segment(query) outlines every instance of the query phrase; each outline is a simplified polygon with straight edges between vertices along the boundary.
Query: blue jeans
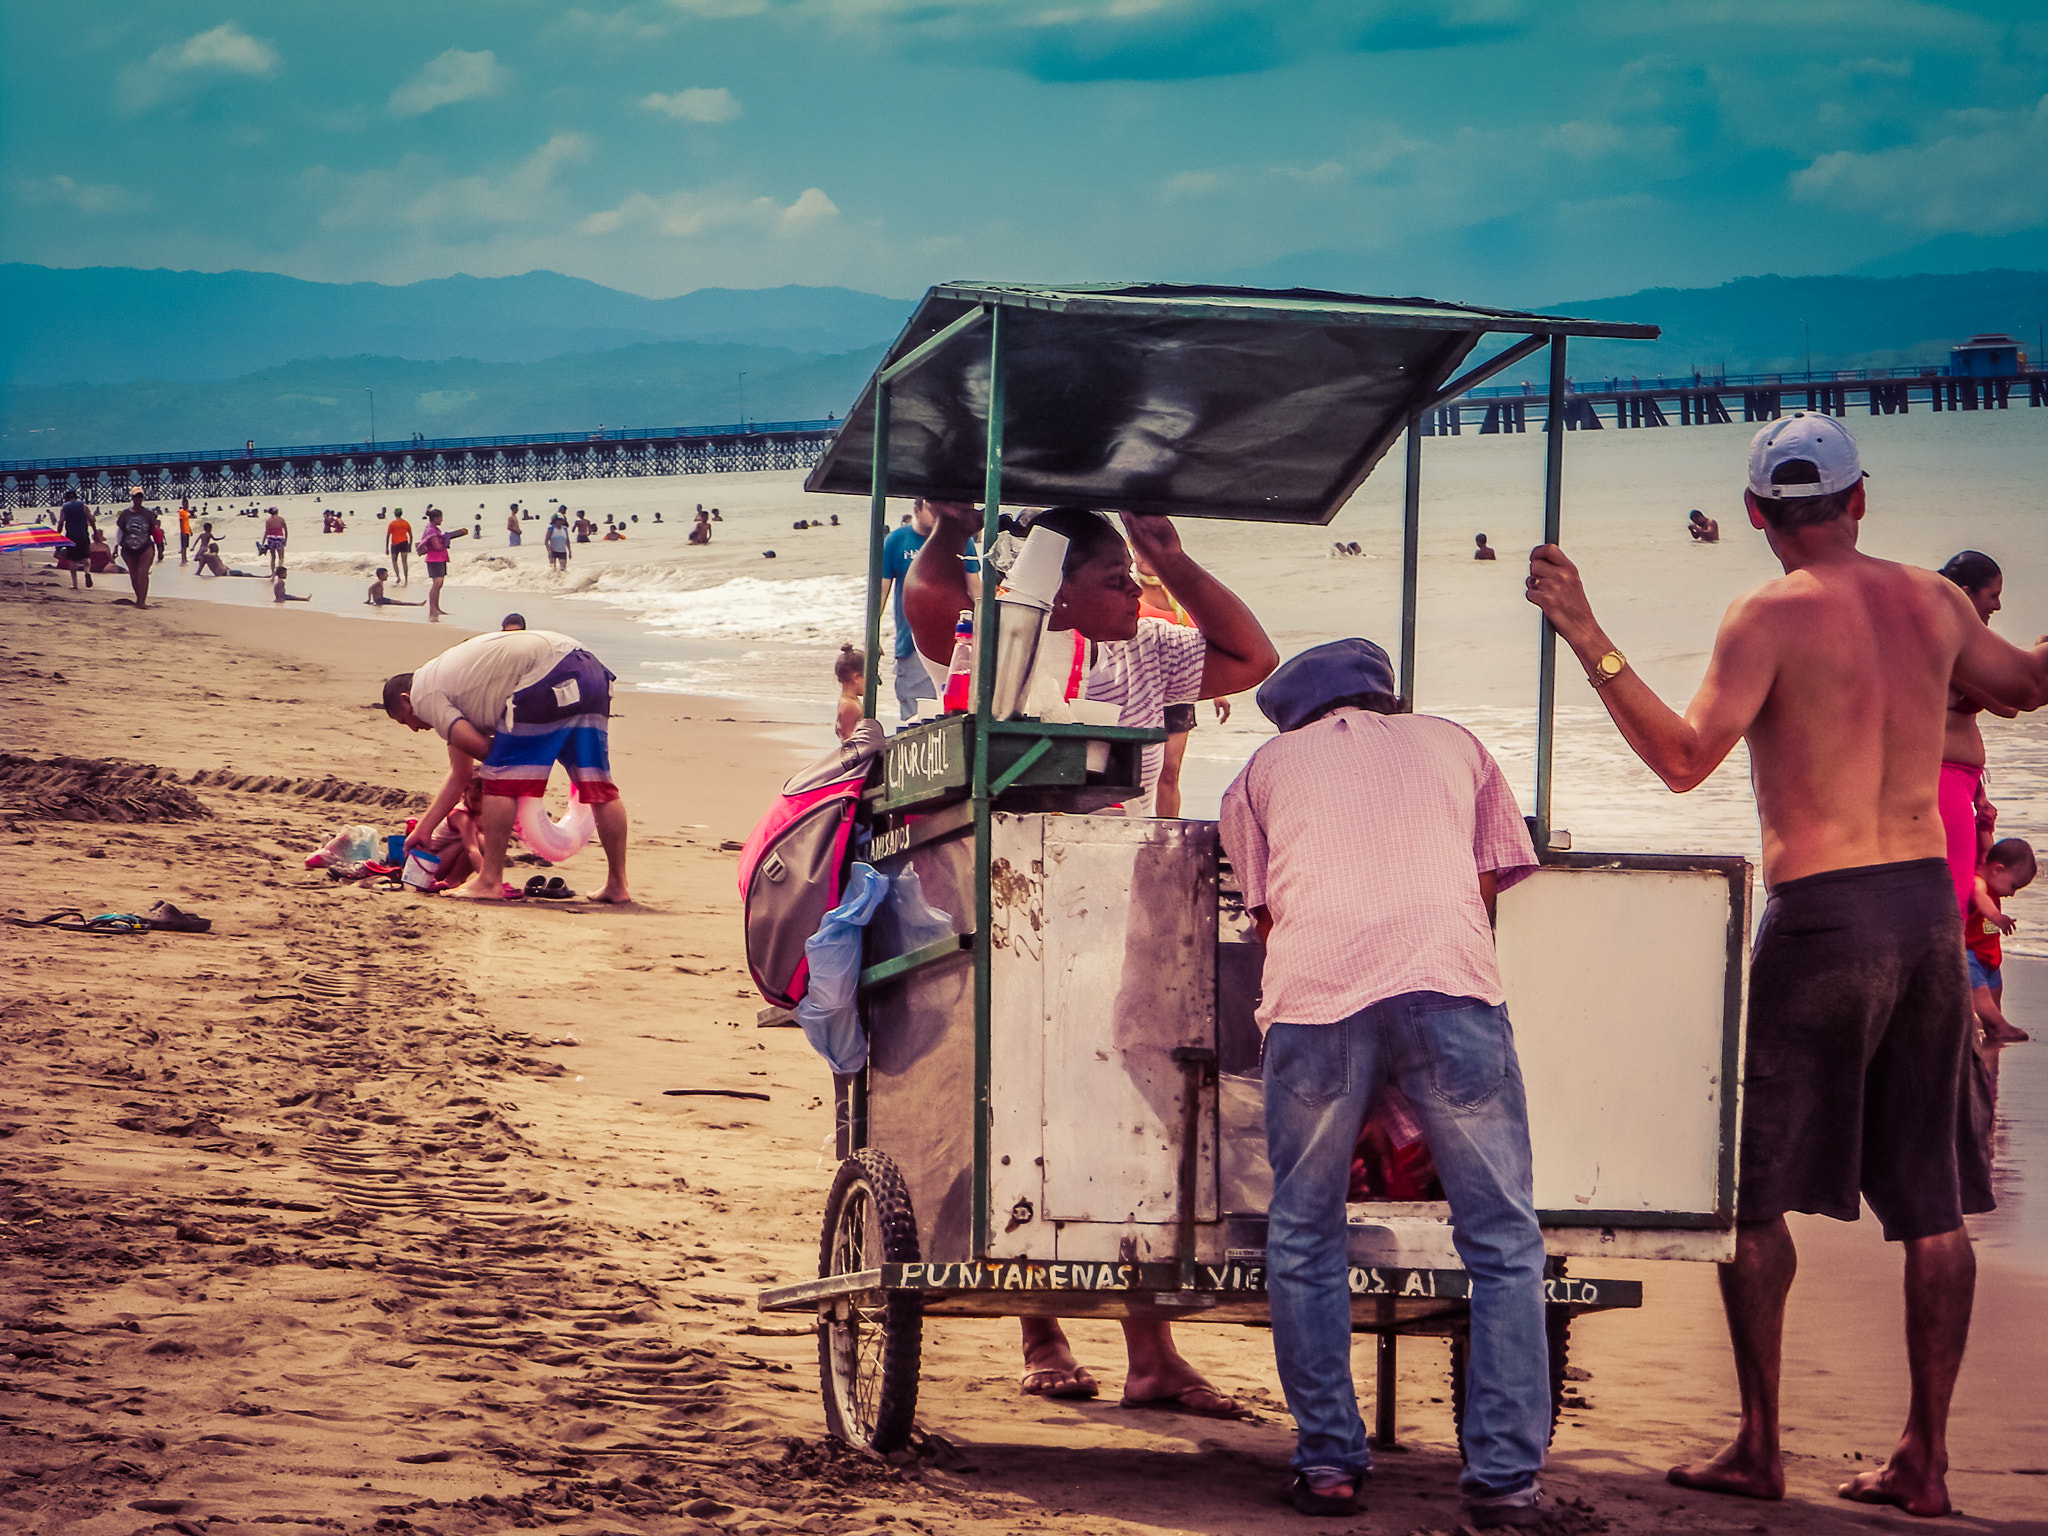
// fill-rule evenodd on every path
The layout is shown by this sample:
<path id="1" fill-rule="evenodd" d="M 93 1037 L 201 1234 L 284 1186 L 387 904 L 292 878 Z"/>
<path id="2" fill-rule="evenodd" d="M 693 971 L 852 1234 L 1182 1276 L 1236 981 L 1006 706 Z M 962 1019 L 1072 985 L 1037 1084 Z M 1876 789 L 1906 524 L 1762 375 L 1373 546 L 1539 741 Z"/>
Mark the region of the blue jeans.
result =
<path id="1" fill-rule="evenodd" d="M 897 656 L 894 660 L 894 689 L 899 705 L 900 721 L 907 722 L 916 711 L 920 700 L 938 698 L 937 690 L 920 658 L 915 653 L 905 656 Z"/>
<path id="2" fill-rule="evenodd" d="M 1381 1082 L 1392 1080 L 1414 1105 L 1451 1206 L 1454 1243 L 1471 1279 L 1471 1332 L 1463 1438 L 1466 1463 L 1459 1486 L 1468 1499 L 1512 1494 L 1531 1486 L 1544 1459 L 1550 1432 L 1550 1390 L 1542 1278 L 1544 1251 L 1533 1203 L 1531 1156 L 1523 1085 L 1505 1007 L 1417 991 L 1386 999 L 1331 1025 L 1272 1024 L 1264 1044 L 1264 1117 L 1275 1188 L 1269 1209 L 1266 1267 L 1277 1368 L 1299 1435 L 1292 1466 L 1359 1476 L 1370 1470 L 1370 1454 L 1350 1372 L 1351 1308 L 1346 1251 L 1346 1195 L 1353 1151 L 1364 1116 Z"/>

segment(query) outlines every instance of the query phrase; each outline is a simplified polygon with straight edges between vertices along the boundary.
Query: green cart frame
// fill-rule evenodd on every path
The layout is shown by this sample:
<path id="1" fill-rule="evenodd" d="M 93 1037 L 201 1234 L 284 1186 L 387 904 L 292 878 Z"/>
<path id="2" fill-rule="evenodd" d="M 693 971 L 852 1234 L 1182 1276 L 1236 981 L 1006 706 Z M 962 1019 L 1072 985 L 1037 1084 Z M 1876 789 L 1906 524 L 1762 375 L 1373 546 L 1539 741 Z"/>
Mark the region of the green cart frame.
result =
<path id="1" fill-rule="evenodd" d="M 1179 938 L 1218 957 L 1213 975 L 1191 979 L 1178 1035 L 1154 1041 L 1143 1087 L 1172 1174 L 1145 1216 L 1056 1213 L 1054 1194 L 1013 1196 L 1020 1165 L 1054 1156 L 1068 1136 L 1056 1107 L 1016 1112 L 1007 1075 L 1030 1044 L 997 982 L 1018 972 L 1022 916 L 1052 916 L 1051 875 L 1020 896 L 1027 852 L 1110 872 L 1112 887 L 1131 868 L 1172 868 L 1229 903 L 1209 823 L 1147 823 L 1091 835 L 1074 817 L 1136 794 L 1142 749 L 1165 732 L 993 718 L 994 667 L 979 668 L 972 711 L 917 724 L 893 736 L 863 800 L 870 862 L 913 861 L 954 895 L 953 931 L 915 941 L 871 928 L 860 993 L 875 1055 L 866 1071 L 837 1080 L 840 1167 L 826 1205 L 818 1278 L 761 1291 L 759 1309 L 818 1316 L 822 1397 L 832 1433 L 884 1452 L 911 1434 L 924 1318 L 1046 1315 L 1266 1324 L 1262 1211 L 1228 1209 L 1230 1043 L 1218 1012 L 1249 1021 L 1231 912 L 1196 912 Z M 982 550 L 995 548 L 1001 506 L 1077 502 L 1186 516 L 1325 525 L 1401 436 L 1406 435 L 1399 685 L 1413 699 L 1422 436 L 1429 412 L 1548 347 L 1544 539 L 1555 542 L 1561 522 L 1569 337 L 1654 338 L 1657 328 L 1405 299 L 1162 285 L 1053 287 L 954 283 L 930 289 L 807 481 L 808 490 L 870 497 L 865 713 L 874 718 L 880 686 L 882 562 L 890 496 L 983 503 Z M 1543 1218 L 1570 1227 L 1546 1279 L 1557 1395 L 1571 1317 L 1642 1302 L 1639 1283 L 1567 1275 L 1565 1254 L 1716 1258 L 1733 1230 L 1736 1097 L 1730 1085 L 1700 1126 L 1691 1197 L 1563 1202 Z M 1713 1084 L 1738 1082 L 1749 871 L 1743 860 L 1570 854 L 1550 826 L 1556 636 L 1540 624 L 1534 840 L 1547 869 L 1605 875 L 1639 868 L 1705 896 L 1720 925 L 1702 927 L 1701 974 L 1715 974 L 1701 1067 Z M 1353 1230 L 1353 1329 L 1379 1336 L 1377 1439 L 1393 1443 L 1395 1342 L 1401 1333 L 1451 1336 L 1455 1400 L 1461 1402 L 1467 1278 L 1445 1249 L 1403 1247 L 1419 1226 L 1441 1228 L 1441 1211 L 1369 1208 Z M 996 633 L 995 581 L 983 583 L 977 634 Z M 1487 334 L 1509 338 L 1490 359 L 1458 371 Z M 1107 745 L 1108 768 L 1088 770 L 1088 744 Z"/>

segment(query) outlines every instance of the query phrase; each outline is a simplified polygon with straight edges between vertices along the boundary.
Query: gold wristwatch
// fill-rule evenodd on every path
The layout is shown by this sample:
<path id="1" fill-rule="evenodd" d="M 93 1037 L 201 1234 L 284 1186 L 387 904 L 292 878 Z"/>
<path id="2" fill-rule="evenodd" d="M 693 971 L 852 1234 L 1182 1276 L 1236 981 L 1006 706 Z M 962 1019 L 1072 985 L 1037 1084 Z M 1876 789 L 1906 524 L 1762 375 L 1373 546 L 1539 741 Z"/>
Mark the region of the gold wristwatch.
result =
<path id="1" fill-rule="evenodd" d="M 1588 675 L 1588 681 L 1596 690 L 1602 688 L 1628 667 L 1628 661 L 1624 654 L 1617 649 L 1611 649 L 1595 661 Z"/>

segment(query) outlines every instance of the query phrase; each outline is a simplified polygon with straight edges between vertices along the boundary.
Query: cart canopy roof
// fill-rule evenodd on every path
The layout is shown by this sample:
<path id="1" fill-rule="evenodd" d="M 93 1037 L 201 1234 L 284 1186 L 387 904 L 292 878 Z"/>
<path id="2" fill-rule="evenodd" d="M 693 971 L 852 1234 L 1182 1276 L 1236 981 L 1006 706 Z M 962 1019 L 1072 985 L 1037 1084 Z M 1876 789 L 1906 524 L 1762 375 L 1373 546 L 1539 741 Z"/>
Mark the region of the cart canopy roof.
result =
<path id="1" fill-rule="evenodd" d="M 1657 327 L 1535 314 L 1415 298 L 1167 284 L 1035 285 L 957 282 L 930 289 L 806 482 L 810 491 L 870 495 L 877 379 L 955 322 L 1000 311 L 1003 382 L 1002 485 L 1006 505 L 1083 503 L 1139 512 L 1326 525 L 1405 428 L 1410 415 L 1431 405 L 1482 336 L 1655 338 Z M 989 326 L 982 322 L 959 333 L 889 385 L 888 494 L 975 503 L 983 498 L 991 376 Z"/>

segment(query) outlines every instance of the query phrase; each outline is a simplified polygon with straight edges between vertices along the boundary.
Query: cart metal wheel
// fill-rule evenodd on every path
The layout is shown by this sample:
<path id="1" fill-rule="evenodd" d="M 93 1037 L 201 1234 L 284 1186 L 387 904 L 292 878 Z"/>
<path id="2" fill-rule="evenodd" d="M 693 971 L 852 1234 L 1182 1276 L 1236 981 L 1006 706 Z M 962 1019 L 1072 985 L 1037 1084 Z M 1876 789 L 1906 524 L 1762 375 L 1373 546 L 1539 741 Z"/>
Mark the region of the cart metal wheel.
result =
<path id="1" fill-rule="evenodd" d="M 1545 1305 L 1545 1327 L 1548 1350 L 1550 1401 L 1550 1429 L 1553 1436 L 1563 1403 L 1566 1369 L 1568 1362 L 1571 1315 L 1566 1307 Z M 1462 1455 L 1462 1434 L 1468 1379 L 1469 1328 L 1460 1328 L 1450 1335 L 1450 1361 L 1453 1417 Z"/>
<path id="2" fill-rule="evenodd" d="M 828 1430 L 842 1440 L 880 1452 L 898 1450 L 909 1440 L 916 1404 L 921 1348 L 921 1299 L 913 1293 L 890 1293 L 878 1302 L 857 1296 L 836 1299 L 819 1321 L 820 1383 Z M 821 1242 L 819 1274 L 823 1278 L 921 1259 L 909 1194 L 893 1161 L 879 1151 L 864 1149 L 842 1163 L 827 1200 Z"/>

